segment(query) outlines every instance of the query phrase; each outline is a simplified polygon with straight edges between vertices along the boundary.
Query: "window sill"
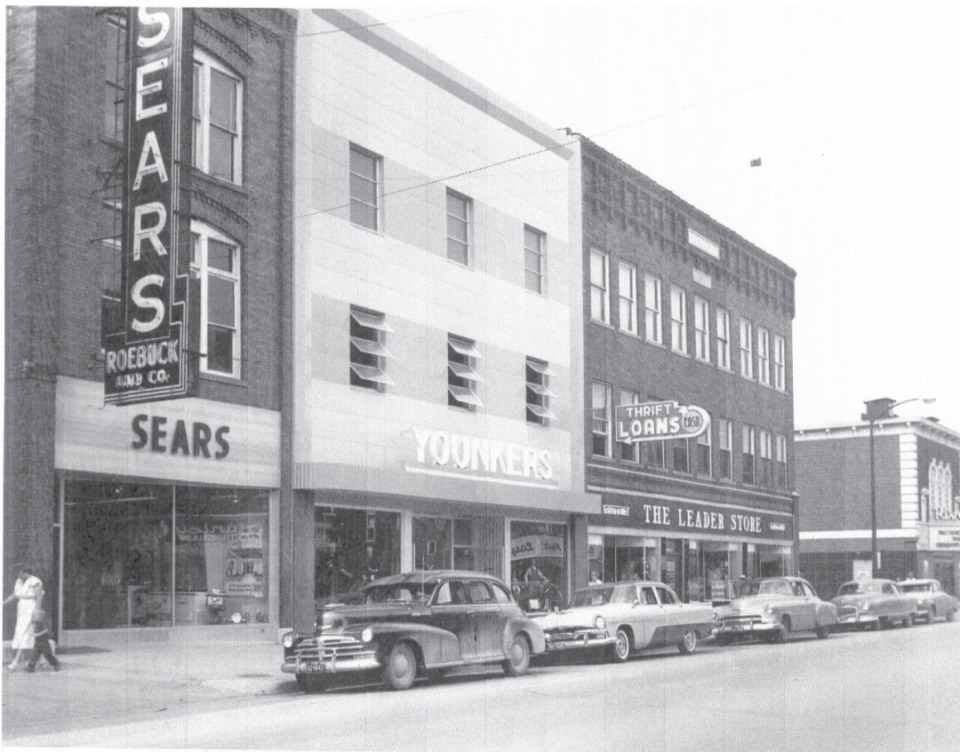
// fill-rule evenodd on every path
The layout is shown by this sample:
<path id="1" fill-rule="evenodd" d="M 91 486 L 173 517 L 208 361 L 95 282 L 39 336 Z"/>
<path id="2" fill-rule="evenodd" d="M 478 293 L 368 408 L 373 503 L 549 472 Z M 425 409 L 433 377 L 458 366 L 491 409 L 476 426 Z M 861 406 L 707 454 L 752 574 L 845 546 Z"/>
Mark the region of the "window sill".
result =
<path id="1" fill-rule="evenodd" d="M 653 346 L 662 350 L 666 351 L 667 347 L 663 342 L 659 342 L 648 338 L 643 340 L 645 342 L 649 345 Z"/>
<path id="2" fill-rule="evenodd" d="M 249 382 L 239 377 L 232 376 L 211 372 L 200 372 L 200 380 L 205 381 L 235 386 L 246 389 L 250 386 Z"/>
<path id="3" fill-rule="evenodd" d="M 218 187 L 225 188 L 243 197 L 248 197 L 249 193 L 243 185 L 235 183 L 219 178 L 213 176 L 196 167 L 192 167 L 192 179 L 200 179 Z"/>
<path id="4" fill-rule="evenodd" d="M 590 454 L 590 460 L 602 462 L 607 464 L 614 465 L 616 461 L 612 456 L 602 455 Z"/>
<path id="5" fill-rule="evenodd" d="M 671 349 L 671 353 L 685 358 L 691 358 L 689 352 L 672 348 Z"/>
<path id="6" fill-rule="evenodd" d="M 644 341 L 639 333 L 624 329 L 617 329 L 618 333 L 635 340 L 642 342 Z"/>
<path id="7" fill-rule="evenodd" d="M 614 330 L 614 327 L 610 323 L 602 321 L 591 317 L 590 322 L 595 325 L 611 330 Z"/>

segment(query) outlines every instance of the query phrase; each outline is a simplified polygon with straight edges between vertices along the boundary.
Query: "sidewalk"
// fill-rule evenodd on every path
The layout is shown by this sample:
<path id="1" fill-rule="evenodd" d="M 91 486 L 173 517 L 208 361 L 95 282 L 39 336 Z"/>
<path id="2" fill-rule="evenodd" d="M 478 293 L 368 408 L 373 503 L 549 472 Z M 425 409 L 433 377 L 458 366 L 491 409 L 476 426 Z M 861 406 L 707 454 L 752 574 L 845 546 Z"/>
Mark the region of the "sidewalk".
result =
<path id="1" fill-rule="evenodd" d="M 155 712 L 201 709 L 209 703 L 253 696 L 274 695 L 300 692 L 292 676 L 281 673 L 282 648 L 273 641 L 262 640 L 257 642 L 191 643 L 139 643 L 111 649 L 81 647 L 58 649 L 62 669 L 58 673 L 41 661 L 34 673 L 27 673 L 22 665 L 16 672 L 3 669 L 2 686 L 3 708 L 2 739 L 9 741 L 21 736 L 68 729 L 122 723 L 131 718 Z"/>

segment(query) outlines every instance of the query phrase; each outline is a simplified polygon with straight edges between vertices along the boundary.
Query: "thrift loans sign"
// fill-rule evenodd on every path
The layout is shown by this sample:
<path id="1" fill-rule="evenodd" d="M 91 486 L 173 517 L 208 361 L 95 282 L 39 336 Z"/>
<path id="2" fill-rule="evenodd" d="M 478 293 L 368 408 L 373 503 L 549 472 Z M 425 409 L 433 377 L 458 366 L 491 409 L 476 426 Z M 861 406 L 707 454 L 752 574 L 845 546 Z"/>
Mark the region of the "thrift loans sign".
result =
<path id="1" fill-rule="evenodd" d="M 708 430 L 710 423 L 709 414 L 701 408 L 693 406 L 681 406 L 675 401 L 661 401 L 617 406 L 615 410 L 616 426 L 616 442 L 631 443 L 671 439 L 694 438 Z"/>

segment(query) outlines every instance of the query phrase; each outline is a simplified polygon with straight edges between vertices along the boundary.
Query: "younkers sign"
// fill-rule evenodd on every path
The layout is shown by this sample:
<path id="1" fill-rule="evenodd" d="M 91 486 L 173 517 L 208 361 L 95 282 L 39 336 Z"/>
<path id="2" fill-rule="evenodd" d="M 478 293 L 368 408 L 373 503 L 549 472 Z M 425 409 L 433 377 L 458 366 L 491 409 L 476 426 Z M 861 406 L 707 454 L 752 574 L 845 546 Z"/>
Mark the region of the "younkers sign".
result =
<path id="1" fill-rule="evenodd" d="M 709 414 L 701 408 L 693 406 L 681 406 L 672 401 L 661 401 L 617 406 L 615 411 L 616 423 L 616 441 L 624 443 L 633 443 L 658 440 L 688 438 L 693 438 L 705 432 L 709 427 Z"/>
<path id="2" fill-rule="evenodd" d="M 188 261 L 177 262 L 181 249 L 180 221 L 185 208 L 180 206 L 181 127 L 182 77 L 182 11 L 178 9 L 149 9 L 141 7 L 129 13 L 127 104 L 125 139 L 127 163 L 123 205 L 123 332 L 105 332 L 105 401 L 114 404 L 129 404 L 188 395 L 191 385 L 190 370 L 185 357 L 185 302 L 187 291 L 187 275 L 178 280 L 178 265 L 187 271 Z"/>

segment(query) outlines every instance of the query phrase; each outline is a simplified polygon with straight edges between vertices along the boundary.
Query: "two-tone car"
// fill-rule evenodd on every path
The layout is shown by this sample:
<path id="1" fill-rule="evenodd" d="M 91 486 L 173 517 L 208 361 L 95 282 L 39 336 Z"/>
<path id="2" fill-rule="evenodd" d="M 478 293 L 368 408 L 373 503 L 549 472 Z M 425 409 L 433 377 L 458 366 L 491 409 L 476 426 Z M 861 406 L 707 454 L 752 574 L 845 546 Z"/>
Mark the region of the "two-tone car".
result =
<path id="1" fill-rule="evenodd" d="M 541 625 L 525 616 L 504 583 L 490 575 L 466 571 L 423 571 L 390 576 L 372 582 L 362 589 L 363 604 L 331 606 L 320 613 L 314 630 L 311 634 L 288 633 L 283 636 L 284 659 L 281 671 L 295 675 L 298 685 L 306 691 L 319 691 L 339 675 L 366 674 L 397 690 L 408 689 L 419 676 L 435 680 L 452 668 L 478 664 L 500 664 L 507 675 L 520 676 L 528 670 L 531 656 L 545 652 L 545 641 Z"/>
<path id="2" fill-rule="evenodd" d="M 915 602 L 917 610 L 917 617 L 922 619 L 929 624 L 939 617 L 943 617 L 948 621 L 953 621 L 960 607 L 960 600 L 943 590 L 941 584 L 937 579 L 908 579 L 898 583 L 904 594 Z"/>
<path id="3" fill-rule="evenodd" d="M 906 596 L 895 581 L 883 579 L 869 579 L 865 578 L 844 583 L 839 587 L 837 595 L 831 602 L 837 607 L 840 627 L 867 628 L 884 628 L 900 622 L 903 626 L 912 626 L 917 614 L 917 604 L 914 599 Z"/>
<path id="4" fill-rule="evenodd" d="M 812 631 L 821 639 L 826 638 L 837 623 L 837 608 L 833 604 L 822 601 L 808 581 L 802 578 L 783 576 L 744 581 L 738 596 L 728 604 L 717 609 L 717 624 L 714 630 L 715 643 L 722 646 L 736 639 L 754 638 L 772 642 L 782 642 L 793 632 Z"/>
<path id="5" fill-rule="evenodd" d="M 663 583 L 644 581 L 628 581 L 593 585 L 577 589 L 568 608 L 536 618 L 544 631 L 548 654 L 573 651 L 605 650 L 611 660 L 621 663 L 640 651 L 676 645 L 682 655 L 694 652 L 701 640 L 710 637 L 714 622 L 714 611 L 709 605 L 698 603 L 686 604 L 681 602 L 674 591 Z"/>

